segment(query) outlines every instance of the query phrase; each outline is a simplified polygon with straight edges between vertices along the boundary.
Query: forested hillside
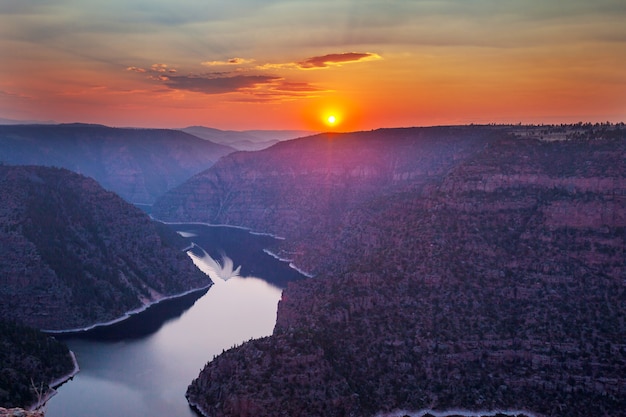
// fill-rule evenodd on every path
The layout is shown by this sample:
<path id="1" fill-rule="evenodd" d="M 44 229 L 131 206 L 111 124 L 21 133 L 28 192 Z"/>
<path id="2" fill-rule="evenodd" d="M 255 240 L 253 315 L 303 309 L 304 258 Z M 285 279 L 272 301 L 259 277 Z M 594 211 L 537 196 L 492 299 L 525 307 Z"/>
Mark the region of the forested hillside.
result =
<path id="1" fill-rule="evenodd" d="M 125 313 L 167 296 L 210 285 L 210 280 L 196 268 L 180 247 L 181 243 L 172 232 L 157 225 L 143 212 L 109 191 L 104 190 L 92 179 L 59 168 L 0 166 L 0 300 L 0 316 L 18 321 L 40 329 L 67 329 L 84 327 L 122 317 Z"/>
<path id="2" fill-rule="evenodd" d="M 621 126 L 576 126 L 548 127 L 477 127 L 392 130 L 316 137 L 280 144 L 256 154 L 233 154 L 157 202 L 158 213 L 166 217 L 243 225 L 288 237 L 278 249 L 317 276 L 289 285 L 281 300 L 274 335 L 230 350 L 209 363 L 188 389 L 189 402 L 212 416 L 256 415 L 367 416 L 396 409 L 522 409 L 544 416 L 626 415 L 626 322 L 626 133 Z"/>
<path id="3" fill-rule="evenodd" d="M 42 334 L 38 330 L 0 319 L 0 408 L 24 407 L 34 404 L 49 392 L 51 382 L 70 373 L 74 370 L 74 364 L 66 346 L 50 336 Z"/>

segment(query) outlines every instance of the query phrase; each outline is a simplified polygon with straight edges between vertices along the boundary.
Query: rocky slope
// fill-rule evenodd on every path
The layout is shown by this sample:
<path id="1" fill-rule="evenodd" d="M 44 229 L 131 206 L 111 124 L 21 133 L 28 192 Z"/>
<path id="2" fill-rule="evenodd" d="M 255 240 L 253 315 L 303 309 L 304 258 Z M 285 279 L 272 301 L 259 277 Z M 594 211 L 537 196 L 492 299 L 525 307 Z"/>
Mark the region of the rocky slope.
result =
<path id="1" fill-rule="evenodd" d="M 0 316 L 43 329 L 61 329 L 78 328 L 115 319 L 129 311 L 166 296 L 209 285 L 209 279 L 198 270 L 174 242 L 175 235 L 165 233 L 166 229 L 157 226 L 148 216 L 113 193 L 105 190 L 92 179 L 59 168 L 0 166 L 0 300 Z"/>
<path id="2" fill-rule="evenodd" d="M 228 351 L 208 364 L 186 392 L 191 403 L 210 416 L 349 416 L 369 416 L 392 409 L 524 409 L 546 416 L 626 415 L 626 321 L 626 131 L 620 126 L 571 126 L 555 128 L 487 127 L 387 130 L 347 135 L 320 136 L 281 144 L 254 154 L 232 154 L 156 203 L 159 215 L 171 218 L 237 224 L 287 236 L 281 252 L 318 275 L 313 279 L 291 284 L 282 296 L 274 335 Z M 569 140 L 547 141 L 556 133 Z"/>
<path id="3" fill-rule="evenodd" d="M 96 179 L 104 188 L 114 191 L 128 201 L 134 203 L 151 204 L 157 197 L 197 173 L 209 167 L 218 159 L 234 150 L 229 147 L 213 143 L 176 130 L 113 128 L 97 125 L 67 124 L 63 125 L 30 125 L 0 126 L 0 162 L 13 165 L 38 165 L 62 167 Z"/>

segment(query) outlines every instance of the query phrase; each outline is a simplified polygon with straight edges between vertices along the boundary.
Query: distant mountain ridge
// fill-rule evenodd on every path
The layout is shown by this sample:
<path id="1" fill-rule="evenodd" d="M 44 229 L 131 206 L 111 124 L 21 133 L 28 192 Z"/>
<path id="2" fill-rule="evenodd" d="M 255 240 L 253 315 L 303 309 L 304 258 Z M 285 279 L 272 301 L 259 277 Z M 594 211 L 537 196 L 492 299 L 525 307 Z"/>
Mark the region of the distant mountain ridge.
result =
<path id="1" fill-rule="evenodd" d="M 75 123 L 55 125 L 0 125 L 0 162 L 12 165 L 37 165 L 62 167 L 94 178 L 105 188 L 114 191 L 128 201 L 135 203 L 150 204 L 160 195 L 197 173 L 209 167 L 222 156 L 234 151 L 233 148 L 213 143 L 176 130 L 158 129 L 113 128 L 100 125 Z"/>
<path id="2" fill-rule="evenodd" d="M 126 313 L 163 298 L 210 285 L 210 279 L 196 268 L 179 246 L 183 243 L 173 231 L 153 221 L 143 212 L 111 192 L 105 190 L 92 179 L 63 169 L 35 166 L 0 166 L 0 300 L 0 316 L 40 329 L 55 330 L 82 328 L 123 317 Z"/>
<path id="3" fill-rule="evenodd" d="M 482 410 L 525 410 L 543 416 L 626 415 L 626 325 L 623 318 L 626 314 L 626 131 L 622 125 L 570 126 L 480 126 L 398 129 L 316 136 L 283 142 L 256 153 L 233 153 L 162 197 L 154 205 L 153 215 L 164 219 L 237 225 L 286 237 L 274 251 L 316 277 L 289 285 L 283 294 L 273 335 L 230 350 L 210 362 L 186 391 L 190 404 L 211 416 L 372 416 L 395 410 L 463 409 Z"/>
<path id="4" fill-rule="evenodd" d="M 34 120 L 20 120 L 16 119 L 0 118 L 0 125 L 28 125 L 33 124 L 46 125 L 55 124 L 57 123 L 51 120 L 46 121 Z"/>
<path id="5" fill-rule="evenodd" d="M 312 135 L 315 132 L 299 130 L 252 130 L 242 131 L 222 130 L 201 126 L 190 126 L 180 130 L 213 142 L 233 147 L 238 150 L 249 151 L 253 151 L 265 149 L 281 141 L 293 139 Z"/>

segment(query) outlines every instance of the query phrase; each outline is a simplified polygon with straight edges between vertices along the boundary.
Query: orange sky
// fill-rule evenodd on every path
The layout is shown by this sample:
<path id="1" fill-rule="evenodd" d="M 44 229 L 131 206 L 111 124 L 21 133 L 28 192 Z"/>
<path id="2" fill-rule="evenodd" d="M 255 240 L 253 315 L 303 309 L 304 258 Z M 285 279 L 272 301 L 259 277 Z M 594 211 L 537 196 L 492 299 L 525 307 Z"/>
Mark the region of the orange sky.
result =
<path id="1" fill-rule="evenodd" d="M 116 126 L 176 127 L 199 125 L 232 130 L 262 129 L 357 130 L 382 127 L 485 123 L 541 123 L 626 121 L 626 3 L 622 0 L 440 0 L 436 1 L 402 0 L 232 0 L 228 2 L 213 0 L 1 0 L 0 11 L 0 119 L 98 123 Z M 334 127 L 323 122 L 332 113 L 338 118 Z"/>

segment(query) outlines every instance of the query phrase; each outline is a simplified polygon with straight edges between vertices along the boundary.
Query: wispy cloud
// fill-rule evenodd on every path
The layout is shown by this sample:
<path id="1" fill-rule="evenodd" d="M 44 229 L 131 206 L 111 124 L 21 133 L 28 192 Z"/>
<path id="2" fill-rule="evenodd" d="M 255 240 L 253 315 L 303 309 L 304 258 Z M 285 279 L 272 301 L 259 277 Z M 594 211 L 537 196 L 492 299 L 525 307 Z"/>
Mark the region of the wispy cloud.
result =
<path id="1" fill-rule="evenodd" d="M 158 64 L 154 64 L 148 69 L 140 67 L 132 66 L 127 67 L 125 70 L 138 73 L 159 74 L 174 74 L 178 72 L 175 68 L 171 68 L 166 64 L 160 63 L 156 63 Z"/>
<path id="2" fill-rule="evenodd" d="M 202 65 L 207 66 L 223 66 L 242 65 L 252 63 L 254 62 L 254 59 L 249 59 L 239 58 L 235 57 L 224 61 L 208 61 L 202 62 Z"/>
<path id="3" fill-rule="evenodd" d="M 258 67 L 248 65 L 246 69 L 238 67 L 228 71 L 200 73 L 190 73 L 186 75 L 178 74 L 177 70 L 164 63 L 158 63 L 146 68 L 134 66 L 127 67 L 126 71 L 142 74 L 148 79 L 157 82 L 171 90 L 188 91 L 212 95 L 234 93 L 240 93 L 245 95 L 245 101 L 278 101 L 287 99 L 306 98 L 317 96 L 321 93 L 331 91 L 314 85 L 308 82 L 288 80 L 281 75 L 264 73 L 259 73 Z M 210 66 L 229 65 L 244 65 L 254 63 L 251 59 L 234 58 L 226 61 L 213 61 L 201 64 Z M 293 62 L 292 67 L 297 66 Z"/>
<path id="4" fill-rule="evenodd" d="M 323 68 L 331 67 L 330 66 L 369 60 L 381 59 L 381 57 L 374 53 L 366 53 L 349 52 L 345 53 L 338 53 L 312 57 L 297 63 L 299 67 L 304 69 Z"/>
<path id="5" fill-rule="evenodd" d="M 299 69 L 319 69 L 328 68 L 332 66 L 340 66 L 343 64 L 352 63 L 383 59 L 379 54 L 366 52 L 365 53 L 351 52 L 347 52 L 345 53 L 339 53 L 329 54 L 307 58 L 301 61 L 277 63 L 268 63 L 256 66 L 256 69 L 261 70 Z"/>
<path id="6" fill-rule="evenodd" d="M 215 76 L 211 74 L 203 75 L 171 76 L 164 82 L 168 87 L 173 89 L 184 90 L 209 94 L 221 94 L 241 91 L 247 89 L 254 88 L 260 85 L 272 83 L 280 79 L 280 77 L 261 75 L 245 75 L 223 76 Z"/>
<path id="7" fill-rule="evenodd" d="M 21 99 L 31 99 L 34 97 L 21 93 L 17 93 L 4 90 L 0 90 L 0 97 L 18 98 Z"/>
<path id="8" fill-rule="evenodd" d="M 126 70 L 129 71 L 140 73 L 146 73 L 147 71 L 146 69 L 138 67 L 132 66 L 128 67 L 127 66 Z"/>

